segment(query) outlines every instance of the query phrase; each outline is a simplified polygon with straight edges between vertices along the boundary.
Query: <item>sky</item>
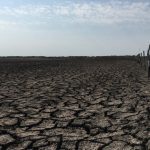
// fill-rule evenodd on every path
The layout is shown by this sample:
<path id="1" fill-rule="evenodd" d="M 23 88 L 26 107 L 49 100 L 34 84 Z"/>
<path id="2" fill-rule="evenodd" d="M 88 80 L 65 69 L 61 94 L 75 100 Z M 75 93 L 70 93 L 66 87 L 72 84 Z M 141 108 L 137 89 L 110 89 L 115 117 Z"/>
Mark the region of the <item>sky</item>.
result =
<path id="1" fill-rule="evenodd" d="M 77 0 L 0 0 L 0 56 L 95 56 L 118 55 L 135 55 L 143 50 L 147 51 L 150 40 L 150 0 Z"/>

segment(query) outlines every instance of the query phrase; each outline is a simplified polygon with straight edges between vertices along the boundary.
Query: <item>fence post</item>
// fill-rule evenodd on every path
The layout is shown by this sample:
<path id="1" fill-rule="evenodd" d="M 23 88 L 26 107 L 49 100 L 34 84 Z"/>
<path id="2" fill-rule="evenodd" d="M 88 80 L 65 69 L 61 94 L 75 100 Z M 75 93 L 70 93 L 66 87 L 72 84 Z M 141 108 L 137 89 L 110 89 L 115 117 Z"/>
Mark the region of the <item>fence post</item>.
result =
<path id="1" fill-rule="evenodd" d="M 140 56 L 141 66 L 141 68 L 143 64 L 142 61 L 142 53 L 140 53 Z"/>
<path id="2" fill-rule="evenodd" d="M 144 68 L 146 71 L 146 62 L 145 51 L 143 51 L 143 60 Z"/>
<path id="3" fill-rule="evenodd" d="M 140 63 L 140 54 L 137 55 L 137 61 L 139 65 Z"/>
<path id="4" fill-rule="evenodd" d="M 147 54 L 148 66 L 148 79 L 150 76 L 150 44 L 149 46 L 149 50 L 148 48 Z"/>

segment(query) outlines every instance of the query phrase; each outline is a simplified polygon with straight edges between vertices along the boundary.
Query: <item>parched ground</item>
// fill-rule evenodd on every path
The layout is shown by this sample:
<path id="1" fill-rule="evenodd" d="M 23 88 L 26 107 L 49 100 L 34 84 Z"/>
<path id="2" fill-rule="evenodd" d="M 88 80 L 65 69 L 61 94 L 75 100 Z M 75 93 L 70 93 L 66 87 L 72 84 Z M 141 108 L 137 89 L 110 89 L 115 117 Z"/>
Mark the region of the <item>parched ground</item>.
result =
<path id="1" fill-rule="evenodd" d="M 133 60 L 125 58 L 115 58 L 111 57 L 105 58 L 90 58 L 82 57 L 76 58 L 51 58 L 47 59 L 43 58 L 34 58 L 26 59 L 20 58 L 12 59 L 1 58 L 0 61 L 0 149 L 17 150 L 31 149 L 48 150 L 54 150 L 58 149 L 65 150 L 150 150 L 150 83 L 146 76 L 146 72 Z"/>

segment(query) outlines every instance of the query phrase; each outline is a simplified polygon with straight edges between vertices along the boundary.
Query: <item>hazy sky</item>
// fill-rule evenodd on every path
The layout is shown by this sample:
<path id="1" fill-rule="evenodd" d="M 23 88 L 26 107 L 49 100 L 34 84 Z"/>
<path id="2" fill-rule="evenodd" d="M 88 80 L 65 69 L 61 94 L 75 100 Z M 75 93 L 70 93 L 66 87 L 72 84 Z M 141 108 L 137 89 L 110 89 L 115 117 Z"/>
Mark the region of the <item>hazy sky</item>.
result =
<path id="1" fill-rule="evenodd" d="M 29 56 L 33 55 L 40 56 L 40 55 L 47 56 L 53 56 L 86 55 L 90 56 L 101 55 L 129 55 L 136 54 L 143 50 L 147 50 L 150 39 L 150 0 L 77 0 L 0 0 L 0 56 L 19 56 Z"/>

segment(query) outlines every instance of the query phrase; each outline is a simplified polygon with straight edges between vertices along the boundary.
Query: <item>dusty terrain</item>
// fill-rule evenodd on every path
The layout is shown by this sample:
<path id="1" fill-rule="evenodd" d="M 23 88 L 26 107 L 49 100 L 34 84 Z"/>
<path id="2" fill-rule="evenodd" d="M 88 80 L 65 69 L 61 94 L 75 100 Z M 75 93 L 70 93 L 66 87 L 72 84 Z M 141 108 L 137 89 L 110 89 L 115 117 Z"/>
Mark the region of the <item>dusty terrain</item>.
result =
<path id="1" fill-rule="evenodd" d="M 146 72 L 133 60 L 125 58 L 115 58 L 111 57 L 107 58 L 82 58 L 51 58 L 47 59 L 41 58 L 31 58 L 26 59 L 16 58 L 7 59 L 1 58 L 0 61 L 0 149 L 18 150 L 29 149 L 52 150 L 60 149 L 63 150 L 117 150 L 146 150 L 150 149 L 150 106 L 150 83 L 146 76 Z"/>

